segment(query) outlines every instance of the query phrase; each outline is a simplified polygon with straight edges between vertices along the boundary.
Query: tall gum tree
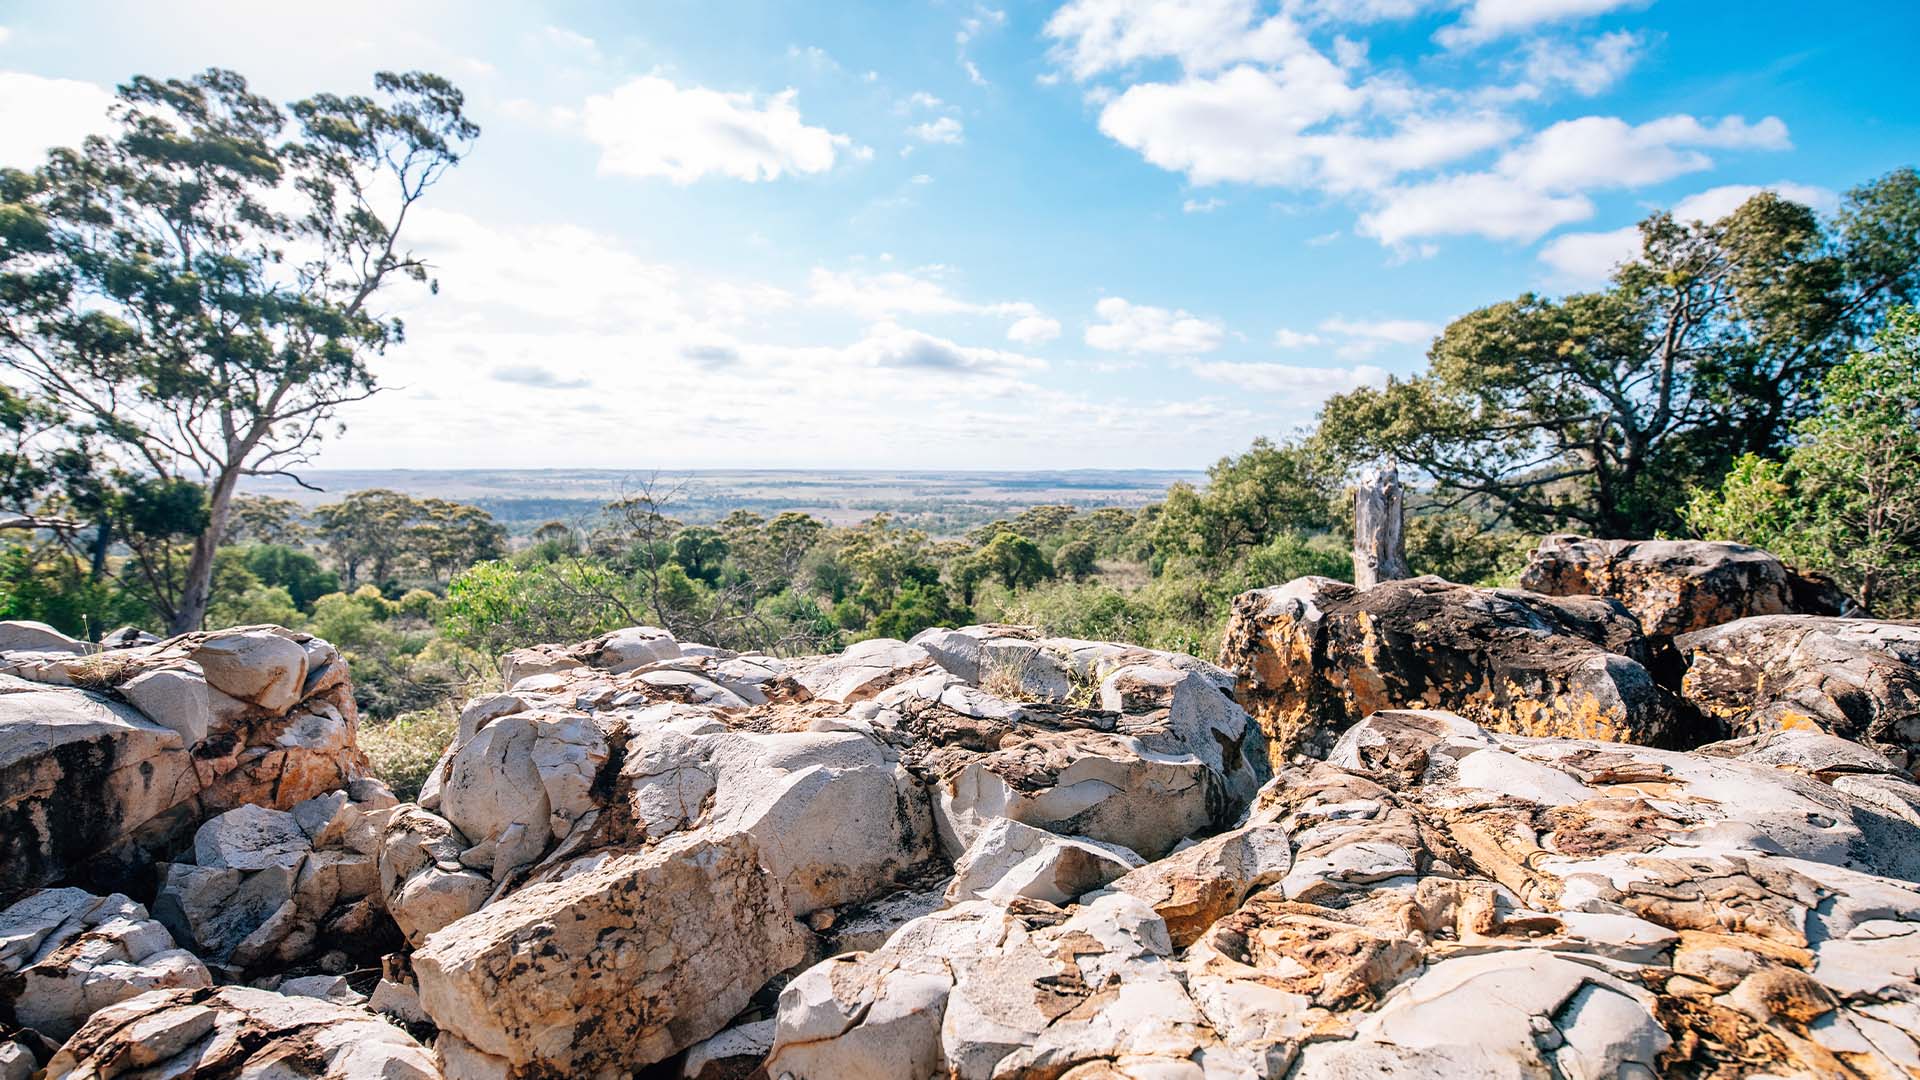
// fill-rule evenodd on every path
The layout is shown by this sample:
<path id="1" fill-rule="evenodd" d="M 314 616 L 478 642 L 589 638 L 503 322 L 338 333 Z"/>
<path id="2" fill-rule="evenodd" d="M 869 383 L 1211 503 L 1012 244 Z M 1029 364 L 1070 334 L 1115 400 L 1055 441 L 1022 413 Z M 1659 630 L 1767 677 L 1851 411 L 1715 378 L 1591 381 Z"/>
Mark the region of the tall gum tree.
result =
<path id="1" fill-rule="evenodd" d="M 384 289 L 406 279 L 433 287 L 428 264 L 401 243 L 415 205 L 465 154 L 480 131 L 464 114 L 464 97 L 447 80 L 426 73 L 378 73 L 373 96 L 318 94 L 283 108 L 251 91 L 241 75 L 216 68 L 182 81 L 136 77 L 118 89 L 110 135 L 89 137 L 78 149 L 55 149 L 40 170 L 5 175 L 4 249 L 0 249 L 0 363 L 20 385 L 68 418 L 70 437 L 96 447 L 125 476 L 204 485 L 207 510 L 175 589 L 159 606 L 173 633 L 199 628 L 206 616 L 216 548 L 228 525 L 237 486 L 246 476 L 295 474 L 335 425 L 338 408 L 377 392 L 370 361 L 404 338 L 402 320 L 375 307 Z"/>

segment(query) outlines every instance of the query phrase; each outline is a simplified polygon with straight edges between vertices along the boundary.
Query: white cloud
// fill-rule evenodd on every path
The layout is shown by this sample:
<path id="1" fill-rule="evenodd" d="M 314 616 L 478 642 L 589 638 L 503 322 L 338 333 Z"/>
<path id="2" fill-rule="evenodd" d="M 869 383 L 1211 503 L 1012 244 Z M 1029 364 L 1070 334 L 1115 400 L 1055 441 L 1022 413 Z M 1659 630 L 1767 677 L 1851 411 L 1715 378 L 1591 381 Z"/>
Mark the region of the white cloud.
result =
<path id="1" fill-rule="evenodd" d="M 667 179 L 685 185 L 713 173 L 747 181 L 772 180 L 788 173 L 818 173 L 832 168 L 839 152 L 852 146 L 850 137 L 804 123 L 795 104 L 796 90 L 789 89 L 762 99 L 750 93 L 728 93 L 700 87 L 679 87 L 665 78 L 653 75 L 635 78 L 607 94 L 589 97 L 582 108 L 581 125 L 586 136 L 601 147 L 600 172 Z"/>
<path id="2" fill-rule="evenodd" d="M 1645 0 L 1472 0 L 1458 23 L 1441 29 L 1435 36 L 1436 41 L 1449 47 L 1465 47 L 1481 44 L 1501 37 L 1523 32 L 1545 24 L 1599 15 L 1639 3 Z"/>
<path id="3" fill-rule="evenodd" d="M 1711 167 L 1712 161 L 1701 148 L 1780 150 L 1791 148 L 1785 124 L 1774 116 L 1750 124 L 1737 115 L 1709 124 L 1687 115 L 1673 115 L 1635 126 L 1615 117 L 1589 116 L 1555 123 L 1500 159 L 1497 171 L 1539 191 L 1566 191 L 1597 187 L 1634 187 L 1652 184 Z"/>
<path id="4" fill-rule="evenodd" d="M 1539 258 L 1569 282 L 1586 284 L 1605 281 L 1615 267 L 1639 254 L 1642 240 L 1636 225 L 1622 228 L 1600 232 L 1570 233 L 1557 237 L 1542 247 Z"/>
<path id="5" fill-rule="evenodd" d="M 499 367 L 492 370 L 491 377 L 496 381 L 537 389 L 579 389 L 591 386 L 591 381 L 583 377 L 565 376 L 547 367 L 536 364 L 518 364 Z"/>
<path id="6" fill-rule="evenodd" d="M 548 43 L 566 50 L 576 52 L 591 59 L 599 59 L 599 49 L 593 38 L 565 28 L 553 25 L 543 26 L 540 35 Z"/>
<path id="7" fill-rule="evenodd" d="M 1522 68 L 1526 81 L 1514 91 L 1516 97 L 1529 98 L 1539 96 L 1552 86 L 1563 85 L 1584 96 L 1595 96 L 1611 88 L 1638 62 L 1644 43 L 1637 33 L 1616 30 L 1585 43 L 1538 39 L 1526 46 Z"/>
<path id="8" fill-rule="evenodd" d="M 1210 213 L 1226 205 L 1222 199 L 1210 197 L 1204 200 L 1186 199 L 1182 205 L 1182 211 L 1189 214 L 1200 213 Z"/>
<path id="9" fill-rule="evenodd" d="M 1354 342 L 1371 345 L 1425 345 L 1440 332 L 1440 327 L 1428 322 L 1407 319 L 1361 320 L 1333 317 L 1320 323 L 1320 330 L 1341 335 Z"/>
<path id="10" fill-rule="evenodd" d="M 1552 195 L 1535 190 L 1507 177 L 1487 173 L 1473 173 L 1445 177 L 1420 184 L 1401 187 L 1386 193 L 1378 205 L 1361 216 L 1358 229 L 1393 247 L 1419 237 L 1476 234 L 1494 239 L 1531 242 L 1557 226 L 1592 217 L 1593 203 L 1582 194 Z"/>
<path id="11" fill-rule="evenodd" d="M 925 268 L 918 272 L 894 271 L 871 273 L 832 270 L 818 266 L 809 273 L 809 302 L 815 306 L 847 311 L 872 320 L 898 314 L 939 315 L 985 315 L 1024 318 L 1038 313 L 1034 305 L 1023 301 L 976 303 L 954 295 L 935 278 L 943 268 Z"/>
<path id="12" fill-rule="evenodd" d="M 1190 370 L 1199 377 L 1231 384 L 1246 390 L 1265 393 L 1283 393 L 1308 396 L 1317 400 L 1335 393 L 1350 391 L 1364 385 L 1377 385 L 1385 382 L 1388 374 L 1383 368 L 1368 365 L 1346 368 L 1327 368 L 1264 362 L 1215 362 L 1195 363 Z"/>
<path id="13" fill-rule="evenodd" d="M 0 26 L 0 45 L 5 45 L 11 39 L 12 33 L 11 29 L 4 26 Z"/>
<path id="14" fill-rule="evenodd" d="M 1386 190 L 1374 207 L 1362 215 L 1359 229 L 1394 247 L 1416 238 L 1450 235 L 1478 235 L 1499 240 L 1532 242 L 1556 227 L 1591 218 L 1595 208 L 1585 192 L 1604 188 L 1645 186 L 1711 167 L 1713 161 L 1701 148 L 1779 150 L 1789 145 L 1785 124 L 1773 116 L 1750 124 L 1736 115 L 1709 124 L 1687 115 L 1673 115 L 1636 126 L 1614 117 L 1590 116 L 1555 123 L 1502 156 L 1491 171 L 1456 174 Z M 1566 259 L 1581 259 L 1574 245 L 1561 253 Z"/>
<path id="15" fill-rule="evenodd" d="M 1019 319 L 1010 326 L 1007 332 L 1008 339 L 1021 344 L 1038 344 L 1053 340 L 1060 336 L 1062 328 L 1059 320 L 1039 315 L 1029 315 Z"/>
<path id="16" fill-rule="evenodd" d="M 1672 211 L 1677 220 L 1714 222 L 1730 214 L 1753 196 L 1770 190 L 1782 198 L 1805 205 L 1819 212 L 1828 213 L 1838 208 L 1840 201 L 1838 193 L 1822 187 L 1783 181 L 1767 185 L 1726 185 L 1712 188 L 1681 200 L 1673 206 Z"/>
<path id="17" fill-rule="evenodd" d="M 75 80 L 49 78 L 18 72 L 0 72 L 0 115 L 7 119 L 0 127 L 0 166 L 31 168 L 44 164 L 48 149 L 57 146 L 77 146 L 86 135 L 108 130 L 107 110 L 114 100 L 112 93 L 94 84 Z"/>
<path id="18" fill-rule="evenodd" d="M 1120 297 L 1109 297 L 1098 302 L 1095 309 L 1102 322 L 1088 327 L 1083 338 L 1088 345 L 1110 351 L 1194 354 L 1210 351 L 1218 347 L 1225 337 L 1224 327 L 1217 322 L 1196 317 L 1185 311 L 1133 304 Z"/>
<path id="19" fill-rule="evenodd" d="M 1052 58 L 1080 80 L 1149 60 L 1174 58 L 1189 72 L 1207 72 L 1241 61 L 1275 62 L 1313 51 L 1295 24 L 1283 14 L 1256 22 L 1253 0 L 1070 0 L 1049 19 L 1044 32 L 1055 41 Z"/>
<path id="20" fill-rule="evenodd" d="M 1001 350 L 963 346 L 921 331 L 905 328 L 892 323 L 880 323 L 870 328 L 863 340 L 845 350 L 845 355 L 856 364 L 870 367 L 950 374 L 973 373 L 1007 375 L 1046 368 L 1043 360 Z"/>
<path id="21" fill-rule="evenodd" d="M 1322 345 L 1326 341 L 1319 334 L 1283 328 L 1275 332 L 1273 342 L 1275 346 L 1284 349 L 1296 349 Z"/>
<path id="22" fill-rule="evenodd" d="M 910 134 L 924 142 L 933 143 L 955 144 L 962 143 L 964 136 L 964 128 L 960 121 L 952 117 L 939 117 L 941 118 L 911 126 L 908 130 Z"/>

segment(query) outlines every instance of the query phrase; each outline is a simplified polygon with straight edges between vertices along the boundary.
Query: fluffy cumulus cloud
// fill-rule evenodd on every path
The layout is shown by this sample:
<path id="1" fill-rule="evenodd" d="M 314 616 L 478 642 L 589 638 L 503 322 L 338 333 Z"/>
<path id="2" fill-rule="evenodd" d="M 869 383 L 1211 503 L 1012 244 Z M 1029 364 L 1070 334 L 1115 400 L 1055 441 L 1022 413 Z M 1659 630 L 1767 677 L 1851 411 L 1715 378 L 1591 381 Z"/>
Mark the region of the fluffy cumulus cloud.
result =
<path id="1" fill-rule="evenodd" d="M 1059 320 L 1037 314 L 1023 317 L 1015 321 L 1009 328 L 1007 334 L 1008 339 L 1017 343 L 1030 345 L 1044 343 L 1059 338 L 1062 329 Z"/>
<path id="2" fill-rule="evenodd" d="M 577 389 L 591 386 L 591 380 L 581 377 L 564 375 L 544 366 L 536 364 L 517 364 L 498 367 L 491 372 L 491 377 L 499 382 L 539 389 Z"/>
<path id="3" fill-rule="evenodd" d="M 870 328 L 862 340 L 845 350 L 845 355 L 855 366 L 946 374 L 979 374 L 1014 375 L 1045 368 L 1045 362 L 1025 355 L 997 349 L 964 346 L 928 333 L 889 323 L 881 323 Z"/>
<path id="4" fill-rule="evenodd" d="M 600 170 L 604 173 L 645 177 L 663 177 L 683 185 L 713 174 L 751 182 L 773 180 L 790 173 L 820 173 L 832 168 L 841 153 L 853 150 L 851 137 L 805 123 L 796 104 L 797 92 L 791 88 L 764 98 L 745 92 L 724 92 L 697 86 L 683 87 L 655 74 L 633 79 L 610 92 L 589 97 L 578 114 L 582 132 L 601 148 Z"/>
<path id="5" fill-rule="evenodd" d="M 1779 118 L 1669 116 L 1639 123 L 1606 114 L 1575 117 L 1536 130 L 1516 110 L 1518 103 L 1606 92 L 1633 68 L 1647 45 L 1641 34 L 1621 28 L 1595 33 L 1582 19 L 1640 5 L 1632 0 L 1291 0 L 1275 9 L 1251 0 L 1069 0 L 1044 25 L 1058 73 L 1084 83 L 1101 132 L 1157 167 L 1181 174 L 1191 185 L 1248 184 L 1323 193 L 1351 201 L 1359 215 L 1358 231 L 1404 252 L 1426 251 L 1433 237 L 1475 235 L 1510 242 L 1533 242 L 1555 229 L 1593 216 L 1593 191 L 1643 187 L 1713 167 L 1718 153 L 1782 150 L 1791 144 Z M 1440 12 L 1453 16 L 1437 36 L 1443 47 L 1477 49 L 1448 63 L 1482 75 L 1481 86 L 1421 82 L 1409 69 L 1376 69 L 1355 26 Z"/>
<path id="6" fill-rule="evenodd" d="M 1369 320 L 1335 316 L 1322 321 L 1313 332 L 1284 328 L 1274 332 L 1274 347 L 1291 350 L 1329 348 L 1342 358 L 1350 359 L 1368 356 L 1384 348 L 1426 346 L 1441 330 L 1437 325 L 1420 320 L 1402 319 Z"/>
<path id="7" fill-rule="evenodd" d="M 1674 115 L 1634 126 L 1614 117 L 1584 117 L 1555 123 L 1503 154 L 1490 170 L 1453 174 L 1382 191 L 1375 206 L 1361 216 L 1360 230 L 1394 246 L 1417 238 L 1456 235 L 1478 235 L 1498 240 L 1532 242 L 1557 227 L 1590 218 L 1595 210 L 1587 191 L 1645 186 L 1709 168 L 1713 162 L 1706 149 L 1779 150 L 1790 146 L 1785 125 L 1774 116 L 1750 123 L 1736 116 L 1709 123 L 1687 115 Z"/>
<path id="8" fill-rule="evenodd" d="M 1224 341 L 1225 329 L 1219 322 L 1199 318 L 1185 311 L 1135 304 L 1117 296 L 1098 301 L 1095 311 L 1101 321 L 1086 328 L 1084 341 L 1092 347 L 1109 351 L 1192 355 L 1212 351 Z"/>
<path id="9" fill-rule="evenodd" d="M 89 82 L 0 71 L 0 114 L 7 118 L 0 126 L 0 166 L 30 168 L 43 164 L 49 147 L 77 145 L 86 135 L 102 131 L 107 127 L 107 110 L 114 100 L 110 91 Z"/>

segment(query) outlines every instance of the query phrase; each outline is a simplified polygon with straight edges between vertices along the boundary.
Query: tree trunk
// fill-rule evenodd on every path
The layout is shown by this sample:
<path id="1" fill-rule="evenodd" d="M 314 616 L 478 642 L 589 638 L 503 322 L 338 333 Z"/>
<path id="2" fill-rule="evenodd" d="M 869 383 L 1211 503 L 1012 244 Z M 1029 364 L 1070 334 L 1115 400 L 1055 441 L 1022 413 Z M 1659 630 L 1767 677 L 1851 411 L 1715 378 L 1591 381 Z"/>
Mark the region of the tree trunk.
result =
<path id="1" fill-rule="evenodd" d="M 210 599 L 215 556 L 227 526 L 233 497 L 239 476 L 238 470 L 234 470 L 219 477 L 210 492 L 210 513 L 207 527 L 195 540 L 179 604 L 169 627 L 169 634 L 180 634 L 202 629 Z"/>
<path id="2" fill-rule="evenodd" d="M 96 535 L 91 553 L 90 580 L 96 582 L 103 580 L 106 573 L 112 537 L 112 528 L 110 519 L 103 516 L 97 525 Z"/>
<path id="3" fill-rule="evenodd" d="M 1411 576 L 1405 560 L 1403 492 L 1397 476 L 1397 464 L 1390 460 L 1382 466 L 1362 471 L 1355 493 L 1354 583 L 1364 590 L 1383 581 L 1403 579 Z"/>

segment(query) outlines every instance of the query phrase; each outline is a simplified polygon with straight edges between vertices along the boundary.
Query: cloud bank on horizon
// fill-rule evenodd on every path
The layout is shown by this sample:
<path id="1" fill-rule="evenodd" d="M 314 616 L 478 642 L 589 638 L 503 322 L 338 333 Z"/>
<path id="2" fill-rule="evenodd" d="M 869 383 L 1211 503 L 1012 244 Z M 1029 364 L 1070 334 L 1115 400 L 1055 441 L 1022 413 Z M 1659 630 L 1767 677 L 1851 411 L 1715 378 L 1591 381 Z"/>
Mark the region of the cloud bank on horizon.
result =
<path id="1" fill-rule="evenodd" d="M 350 0 L 323 22 L 226 0 L 198 0 L 164 14 L 117 0 L 79 0 L 58 10 L 12 12 L 0 34 L 0 166 L 32 167 L 48 148 L 100 130 L 117 80 L 229 66 L 275 97 L 361 89 L 378 67 L 432 68 L 460 83 L 485 131 L 477 153 L 431 198 L 410 239 L 439 266 L 440 295 L 404 298 L 410 340 L 376 365 L 390 390 L 344 416 L 350 431 L 323 454 L 323 466 L 1187 467 L 1299 427 L 1328 395 L 1418 370 L 1427 344 L 1452 316 L 1521 292 L 1591 288 L 1638 248 L 1634 222 L 1656 208 L 1711 221 L 1764 188 L 1831 212 L 1845 187 L 1905 162 L 1920 143 L 1895 54 L 1920 17 L 1896 2 L 1839 2 L 1822 11 L 1834 41 L 1812 44 L 1785 19 L 1731 18 L 1737 4 L 1643 0 L 1064 0 L 1018 8 L 977 0 L 819 7 L 760 0 L 724 4 L 393 6 Z"/>

